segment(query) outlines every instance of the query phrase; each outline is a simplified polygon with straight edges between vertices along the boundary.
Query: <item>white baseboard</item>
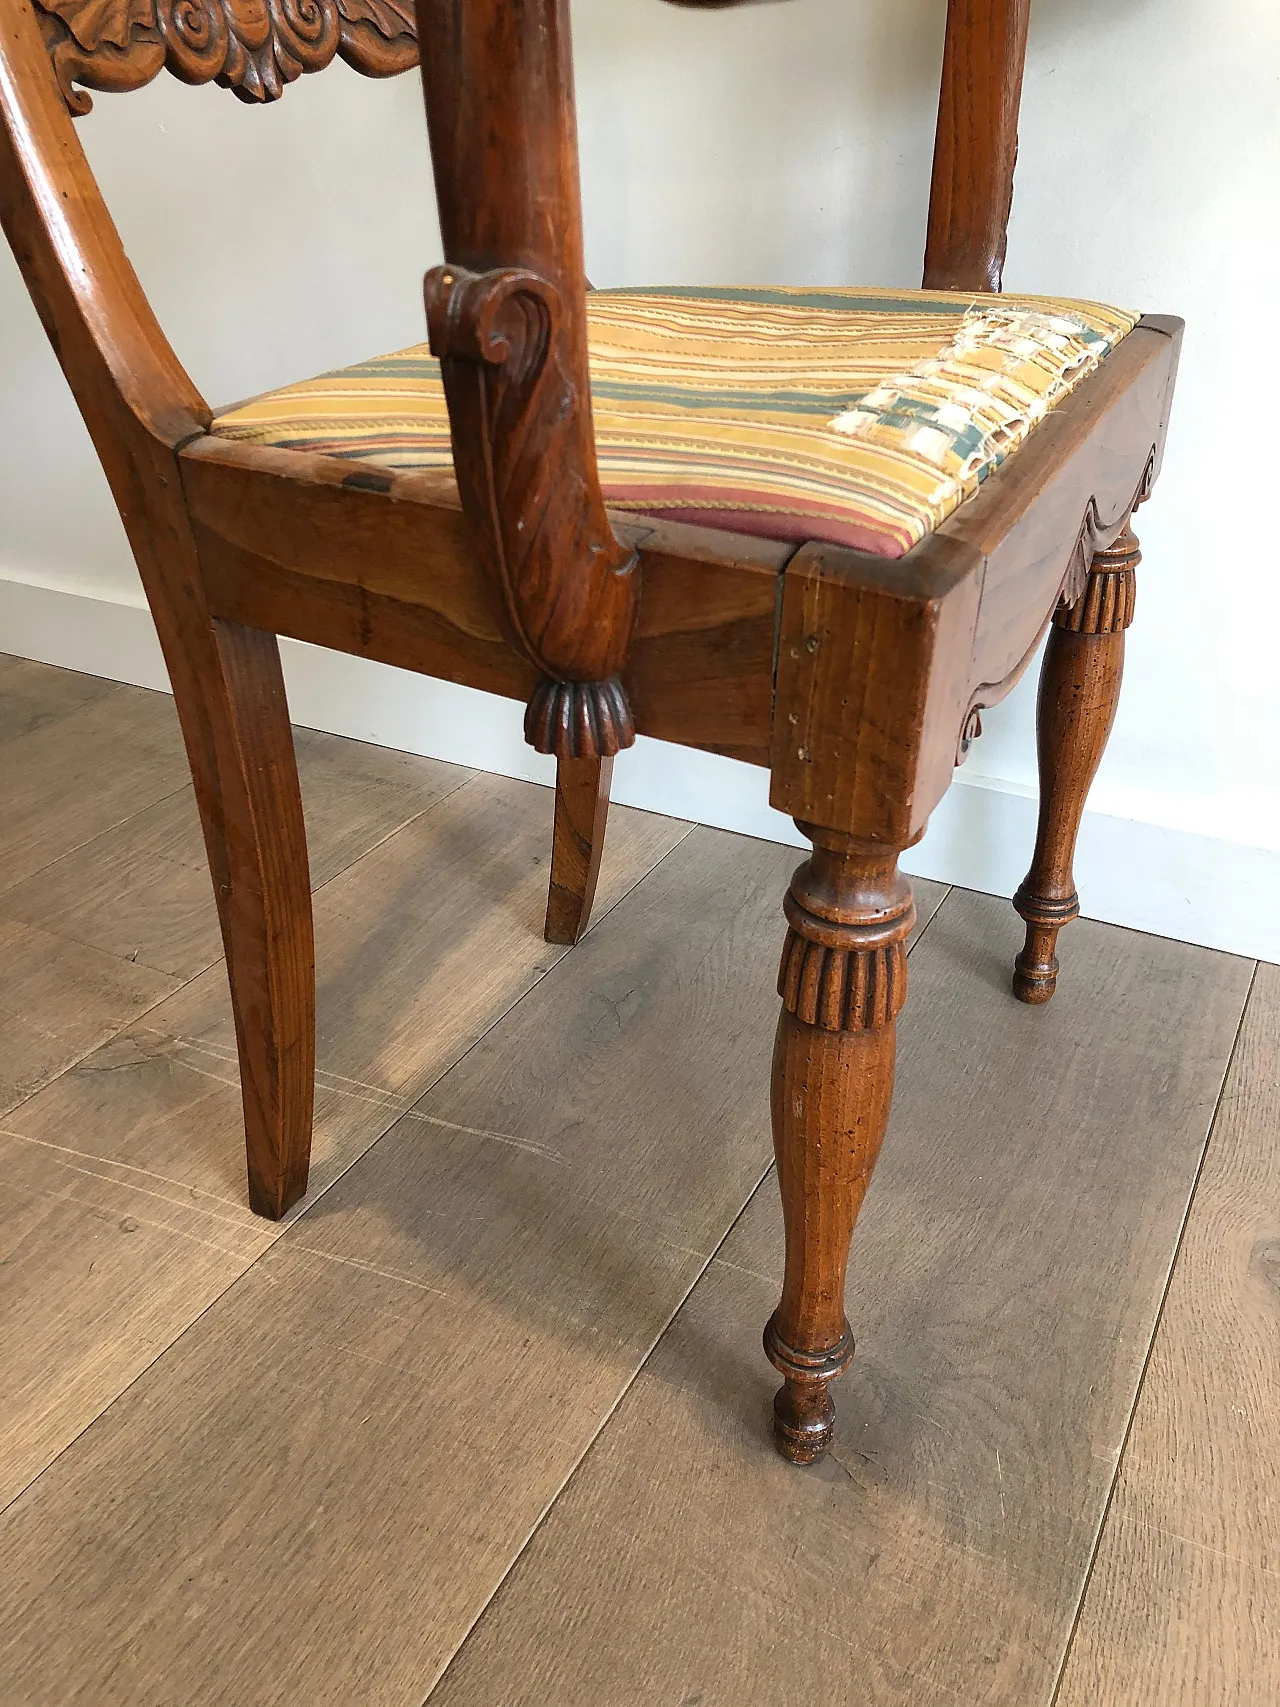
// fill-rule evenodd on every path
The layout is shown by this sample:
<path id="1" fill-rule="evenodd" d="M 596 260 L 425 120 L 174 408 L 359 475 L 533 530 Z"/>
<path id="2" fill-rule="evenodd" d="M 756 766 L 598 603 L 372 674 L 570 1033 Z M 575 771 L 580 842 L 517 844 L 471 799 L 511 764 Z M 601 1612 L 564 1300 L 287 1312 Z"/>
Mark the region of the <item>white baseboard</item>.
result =
<path id="1" fill-rule="evenodd" d="M 1088 917 L 1255 958 L 1280 962 L 1280 853 L 1133 820 L 1087 812 L 1080 837 L 1076 876 Z M 286 640 L 281 645 L 293 719 L 305 726 L 546 784 L 553 780 L 553 763 L 533 753 L 523 742 L 521 708 L 508 700 Z M 150 615 L 142 603 L 111 602 L 16 580 L 0 579 L 0 651 L 167 692 L 168 683 Z M 767 774 L 753 766 L 640 738 L 615 771 L 613 797 L 622 803 L 796 846 L 803 844 L 791 823 L 767 805 Z M 960 775 L 937 811 L 925 839 L 903 862 L 916 875 L 1009 897 L 1024 873 L 1035 833 L 1036 801 L 1019 787 Z"/>

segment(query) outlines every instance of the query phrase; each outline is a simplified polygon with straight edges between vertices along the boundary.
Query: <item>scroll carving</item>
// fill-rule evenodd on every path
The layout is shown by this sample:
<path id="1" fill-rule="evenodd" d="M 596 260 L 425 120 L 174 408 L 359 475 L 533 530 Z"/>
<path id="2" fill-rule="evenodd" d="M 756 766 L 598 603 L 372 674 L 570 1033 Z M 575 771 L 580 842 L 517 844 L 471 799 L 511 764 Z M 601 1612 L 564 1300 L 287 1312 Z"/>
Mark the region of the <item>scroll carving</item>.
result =
<path id="1" fill-rule="evenodd" d="M 448 264 L 427 274 L 426 297 L 431 346 L 442 365 L 459 490 L 510 637 L 542 673 L 544 681 L 531 703 L 525 732 L 538 749 L 575 757 L 606 757 L 635 740 L 631 716 L 618 676 L 633 622 L 637 587 L 635 552 L 616 541 L 598 493 L 589 407 L 559 358 L 563 308 L 558 289 L 534 272 L 505 268 L 479 275 Z"/>
<path id="2" fill-rule="evenodd" d="M 975 702 L 968 710 L 962 728 L 957 750 L 956 767 L 963 765 L 969 754 L 973 745 L 981 736 L 983 732 L 982 711 L 987 708 L 984 704 Z"/>
<path id="3" fill-rule="evenodd" d="M 92 103 L 84 88 L 122 92 L 145 86 L 165 68 L 190 85 L 216 82 L 250 104 L 274 101 L 299 75 L 320 71 L 339 56 L 364 76 L 383 77 L 398 74 L 418 63 L 417 35 L 413 0 L 35 0 L 49 52 L 67 105 L 77 117 L 89 111 Z"/>

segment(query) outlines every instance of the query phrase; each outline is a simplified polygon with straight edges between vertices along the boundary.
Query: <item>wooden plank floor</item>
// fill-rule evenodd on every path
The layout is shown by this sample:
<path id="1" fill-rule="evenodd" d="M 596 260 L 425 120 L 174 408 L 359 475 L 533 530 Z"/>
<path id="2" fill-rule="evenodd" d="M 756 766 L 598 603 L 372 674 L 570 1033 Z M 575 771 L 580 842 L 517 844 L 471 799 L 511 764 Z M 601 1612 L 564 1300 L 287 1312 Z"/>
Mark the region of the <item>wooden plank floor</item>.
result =
<path id="1" fill-rule="evenodd" d="M 1017 923 L 1004 903 L 923 884 L 894 1120 L 854 1249 L 848 1298 L 860 1356 L 840 1392 L 841 1434 L 825 1465 L 799 1473 L 775 1459 L 765 1428 L 774 1381 L 758 1347 L 782 1264 L 765 1100 L 782 893 L 795 851 L 616 810 L 595 925 L 571 956 L 540 941 L 551 801 L 543 790 L 300 731 L 320 959 L 318 1114 L 311 1194 L 280 1227 L 245 1209 L 235 1056 L 216 927 L 170 701 L 20 661 L 0 659 L 0 965 L 0 1701 L 18 1704 L 448 1707 L 751 1703 L 1248 1704 L 1280 1700 L 1277 1455 L 1280 971 L 1086 922 L 1068 933 L 1060 997 L 1044 1012 L 1019 1008 L 1006 993 Z"/>
<path id="2" fill-rule="evenodd" d="M 1059 1698 L 1059 1706 L 1161 1707 L 1171 1701 L 1195 1707 L 1273 1707 L 1280 1699 L 1280 967 L 1260 966 L 1138 1406 Z"/>

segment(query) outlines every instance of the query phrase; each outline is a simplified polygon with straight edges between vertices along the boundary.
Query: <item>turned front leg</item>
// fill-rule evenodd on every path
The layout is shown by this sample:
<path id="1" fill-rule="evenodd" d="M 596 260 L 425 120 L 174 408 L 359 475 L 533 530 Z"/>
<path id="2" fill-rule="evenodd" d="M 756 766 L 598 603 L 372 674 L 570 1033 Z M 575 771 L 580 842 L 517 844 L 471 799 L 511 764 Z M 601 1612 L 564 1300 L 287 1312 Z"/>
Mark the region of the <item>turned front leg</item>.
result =
<path id="1" fill-rule="evenodd" d="M 1025 945 L 1016 960 L 1013 988 L 1017 998 L 1032 1005 L 1047 1002 L 1055 991 L 1059 969 L 1055 946 L 1060 929 L 1079 915 L 1080 906 L 1073 873 L 1075 849 L 1088 792 L 1101 761 L 1115 719 L 1123 673 L 1126 630 L 1133 621 L 1139 544 L 1127 526 L 1112 546 L 1096 555 L 1084 592 L 1074 605 L 1061 607 L 1054 618 L 1042 668 L 1037 719 L 1041 794 L 1038 836 L 1030 872 L 1014 897 L 1014 906 L 1027 925 Z"/>
<path id="2" fill-rule="evenodd" d="M 845 1276 L 852 1232 L 884 1137 L 893 1090 L 896 1017 L 906 997 L 906 942 L 915 920 L 910 888 L 897 869 L 898 850 L 801 824 L 815 844 L 813 856 L 795 872 L 784 908 L 790 925 L 778 984 L 783 1003 L 773 1062 L 773 1130 L 786 1233 L 786 1262 L 782 1301 L 764 1332 L 765 1354 L 786 1379 L 775 1400 L 775 1442 L 780 1453 L 795 1464 L 810 1464 L 823 1454 L 832 1440 L 835 1411 L 829 1387 L 853 1359 L 854 1345 L 844 1313 Z"/>

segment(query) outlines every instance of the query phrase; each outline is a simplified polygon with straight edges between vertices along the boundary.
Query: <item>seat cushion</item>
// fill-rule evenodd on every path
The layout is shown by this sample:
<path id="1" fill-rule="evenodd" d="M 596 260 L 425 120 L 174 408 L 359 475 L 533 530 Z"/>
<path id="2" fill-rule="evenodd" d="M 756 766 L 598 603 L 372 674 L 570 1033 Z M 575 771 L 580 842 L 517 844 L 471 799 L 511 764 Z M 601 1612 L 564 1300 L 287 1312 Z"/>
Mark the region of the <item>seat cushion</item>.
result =
<path id="1" fill-rule="evenodd" d="M 599 291 L 588 295 L 593 406 L 603 491 L 609 507 L 788 541 L 820 540 L 899 557 L 937 527 L 1134 326 L 1137 316 L 1093 303 L 1043 298 L 853 289 L 680 287 Z M 438 365 L 424 344 L 267 394 L 218 417 L 212 431 L 232 439 L 335 456 L 401 471 L 451 467 L 449 425 Z"/>

